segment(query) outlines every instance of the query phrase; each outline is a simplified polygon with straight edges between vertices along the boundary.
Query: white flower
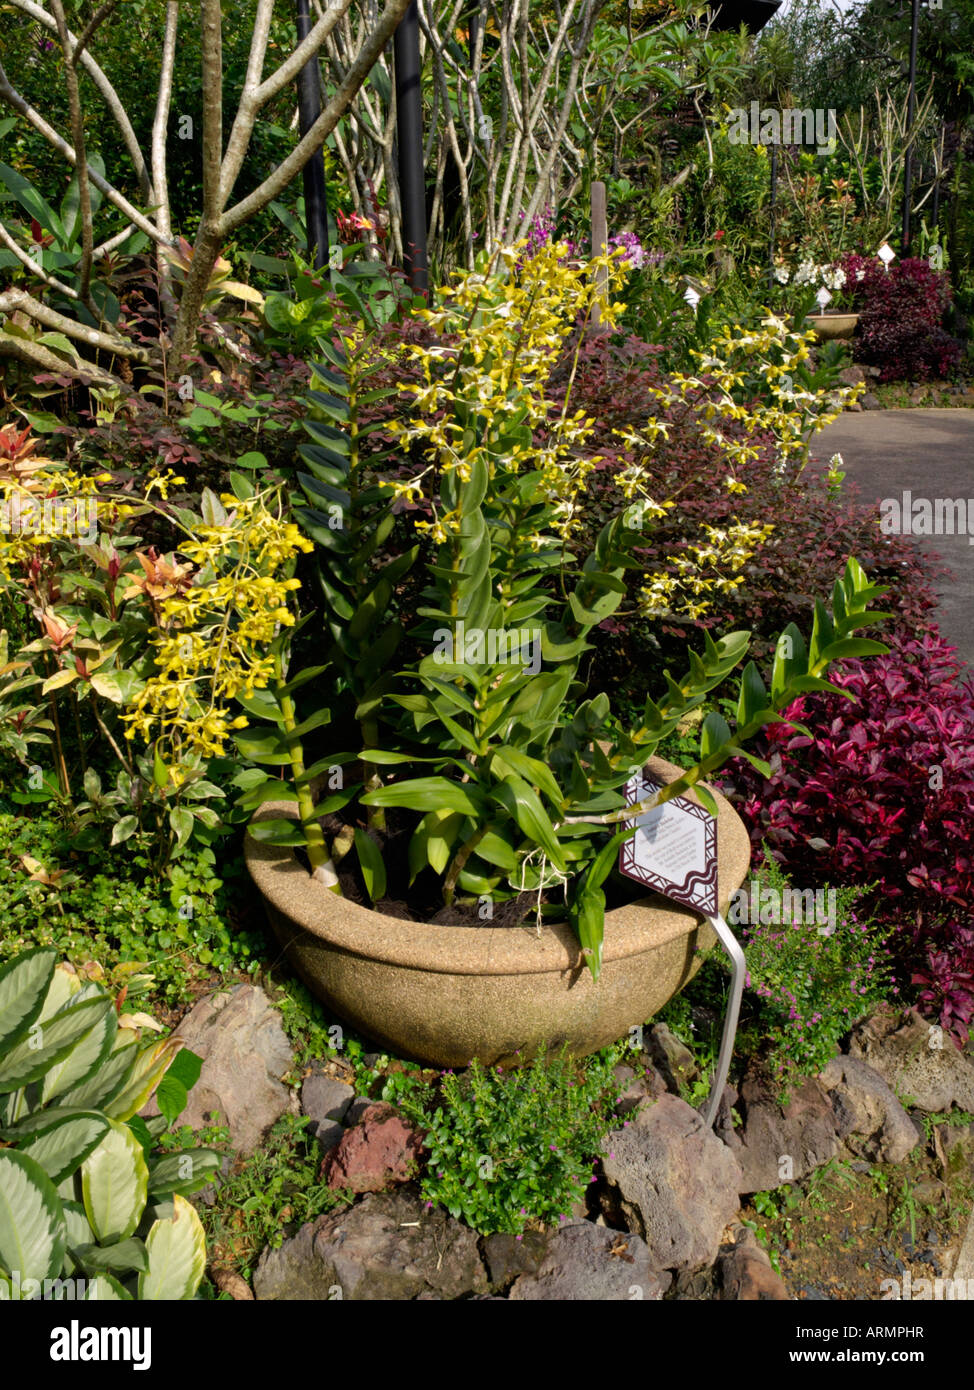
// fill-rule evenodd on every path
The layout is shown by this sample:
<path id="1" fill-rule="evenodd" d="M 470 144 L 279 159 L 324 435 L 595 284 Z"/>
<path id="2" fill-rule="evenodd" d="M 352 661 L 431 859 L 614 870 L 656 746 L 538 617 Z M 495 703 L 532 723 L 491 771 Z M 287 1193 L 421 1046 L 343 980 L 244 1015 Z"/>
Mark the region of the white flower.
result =
<path id="1" fill-rule="evenodd" d="M 778 266 L 773 273 L 778 283 L 785 285 L 789 284 L 790 272 L 785 266 Z"/>

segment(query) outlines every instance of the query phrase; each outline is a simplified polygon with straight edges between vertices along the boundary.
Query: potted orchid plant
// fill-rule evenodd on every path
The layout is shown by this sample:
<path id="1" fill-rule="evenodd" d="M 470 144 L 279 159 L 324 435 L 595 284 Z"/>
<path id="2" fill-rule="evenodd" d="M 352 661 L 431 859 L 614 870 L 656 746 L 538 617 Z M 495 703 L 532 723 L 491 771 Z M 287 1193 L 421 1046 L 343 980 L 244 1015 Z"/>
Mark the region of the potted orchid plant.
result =
<path id="1" fill-rule="evenodd" d="M 855 632 L 885 616 L 868 610 L 879 591 L 852 559 L 835 583 L 830 611 L 817 601 L 809 643 L 792 623 L 779 641 L 769 690 L 751 661 L 740 676 L 735 728 L 713 711 L 702 720 L 698 761 L 684 769 L 654 760 L 659 744 L 746 660 L 750 634 L 734 632 L 688 653 L 685 672 L 646 673 L 652 692 L 629 728 L 614 718 L 607 695 L 586 690 L 583 663 L 595 629 L 620 608 L 637 545 L 671 503 L 652 494 L 652 434 L 629 440 L 632 462 L 618 475 L 619 509 L 594 537 L 583 507 L 600 425 L 570 404 L 582 337 L 597 305 L 602 329 L 612 329 L 624 270 L 622 250 L 585 265 L 551 243 L 525 259 L 522 247 L 504 248 L 454 278 L 423 313 L 428 339 L 402 349 L 417 370 L 394 424 L 395 455 L 372 450 L 375 402 L 390 391 L 376 384 L 381 357 L 359 324 L 322 343 L 292 497 L 293 521 L 262 519 L 263 494 L 238 474 L 234 497 L 206 500 L 210 525 L 193 556 L 205 581 L 194 608 L 211 626 L 195 646 L 173 599 L 172 660 L 184 650 L 211 664 L 216 642 L 234 654 L 233 674 L 201 716 L 211 737 L 233 738 L 245 766 L 236 778 L 241 809 L 253 815 L 246 844 L 247 864 L 288 958 L 337 1014 L 395 1051 L 447 1066 L 524 1059 L 558 1039 L 581 1053 L 603 1046 L 652 1015 L 693 973 L 711 930 L 689 909 L 664 906 L 615 872 L 620 846 L 633 834 L 633 819 L 678 793 L 716 817 L 719 897 L 726 903 L 749 869 L 749 837 L 728 803 L 704 781 L 735 755 L 768 770 L 744 745 L 802 692 L 836 689 L 824 678 L 831 661 L 886 650 Z M 647 768 L 662 790 L 632 806 L 625 790 Z M 307 555 L 320 607 L 311 608 L 296 574 L 298 555 Z M 177 722 L 167 696 L 143 699 L 146 716 Z M 550 381 L 567 360 L 567 386 L 553 408 Z M 247 598 L 234 608 L 225 575 L 236 575 Z M 221 600 L 236 613 L 228 624 L 213 618 Z M 729 391 L 722 409 L 740 411 Z"/>

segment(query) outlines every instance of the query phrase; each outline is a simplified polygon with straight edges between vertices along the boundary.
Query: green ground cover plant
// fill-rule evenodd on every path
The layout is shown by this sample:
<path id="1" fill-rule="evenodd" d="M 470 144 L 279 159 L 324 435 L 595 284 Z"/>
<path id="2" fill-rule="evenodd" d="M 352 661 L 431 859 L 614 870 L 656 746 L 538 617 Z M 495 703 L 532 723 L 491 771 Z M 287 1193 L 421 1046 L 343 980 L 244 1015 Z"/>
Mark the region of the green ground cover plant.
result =
<path id="1" fill-rule="evenodd" d="M 548 1058 L 539 1055 L 528 1067 L 512 1070 L 482 1067 L 476 1060 L 464 1073 L 443 1072 L 437 1085 L 417 1083 L 399 1097 L 399 1105 L 423 1132 L 428 1155 L 421 1189 L 428 1204 L 443 1207 L 481 1233 L 506 1232 L 521 1235 L 528 1227 L 555 1226 L 569 1219 L 584 1197 L 602 1141 L 619 1122 L 613 1113 L 619 1090 L 611 1071 L 619 1056 L 612 1050 L 577 1063 L 563 1052 Z"/>

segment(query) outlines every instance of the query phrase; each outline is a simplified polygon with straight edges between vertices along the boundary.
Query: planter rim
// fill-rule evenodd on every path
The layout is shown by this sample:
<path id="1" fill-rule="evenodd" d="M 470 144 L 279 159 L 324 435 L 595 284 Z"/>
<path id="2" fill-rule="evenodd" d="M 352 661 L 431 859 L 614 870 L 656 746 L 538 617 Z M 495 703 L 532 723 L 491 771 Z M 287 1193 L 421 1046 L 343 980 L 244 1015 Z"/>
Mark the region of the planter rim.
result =
<path id="1" fill-rule="evenodd" d="M 568 922 L 545 924 L 539 933 L 533 925 L 514 927 L 464 927 L 433 924 L 390 916 L 338 896 L 310 877 L 292 849 L 256 840 L 247 832 L 244 856 L 253 881 L 269 905 L 332 948 L 366 959 L 447 975 L 516 975 L 579 970 L 585 965 L 578 939 Z M 686 935 L 702 922 L 702 914 L 677 905 L 656 894 L 647 894 L 606 913 L 603 963 L 643 954 L 649 948 Z M 726 797 L 711 786 L 718 805 L 718 896 L 722 907 L 746 875 L 750 860 L 750 846 L 746 831 Z M 293 802 L 263 802 L 253 820 L 298 816 Z M 650 758 L 647 765 L 666 781 L 675 781 L 683 769 L 661 759 Z M 740 830 L 728 838 L 720 834 L 722 821 L 727 830 Z M 683 794 L 698 801 L 693 790 Z M 646 909 L 652 909 L 651 926 Z"/>

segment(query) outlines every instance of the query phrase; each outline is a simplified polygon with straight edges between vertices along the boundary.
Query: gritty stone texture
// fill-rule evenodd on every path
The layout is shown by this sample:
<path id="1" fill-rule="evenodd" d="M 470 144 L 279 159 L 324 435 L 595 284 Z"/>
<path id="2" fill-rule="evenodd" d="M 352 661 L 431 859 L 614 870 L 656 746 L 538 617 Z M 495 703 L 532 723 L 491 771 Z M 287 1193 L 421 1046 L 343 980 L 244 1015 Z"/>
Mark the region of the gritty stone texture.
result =
<path id="1" fill-rule="evenodd" d="M 651 1103 L 667 1092 L 666 1083 L 654 1067 L 648 1064 L 640 1067 L 639 1072 L 627 1065 L 619 1064 L 613 1070 L 613 1076 L 619 1087 L 619 1099 L 616 1106 L 616 1111 L 619 1115 L 631 1118 L 633 1113 Z"/>
<path id="2" fill-rule="evenodd" d="M 721 1290 L 720 1296 L 722 1301 L 791 1301 L 784 1280 L 773 1270 L 767 1254 L 758 1243 L 752 1231 L 745 1227 L 735 1226 L 732 1230 L 734 1243 L 722 1248 L 715 1270 Z"/>
<path id="3" fill-rule="evenodd" d="M 388 1194 L 368 1196 L 351 1208 L 326 1214 L 305 1225 L 277 1250 L 268 1248 L 262 1254 L 253 1280 L 257 1299 L 310 1301 L 339 1298 L 358 1301 L 447 1300 L 488 1292 L 486 1274 L 478 1252 L 476 1234 L 440 1209 L 427 1210 L 417 1191 L 411 1188 Z"/>
<path id="4" fill-rule="evenodd" d="M 645 1045 L 668 1089 L 678 1095 L 682 1085 L 687 1085 L 697 1077 L 698 1071 L 693 1055 L 665 1023 L 656 1023 L 647 1029 Z"/>
<path id="5" fill-rule="evenodd" d="M 891 1009 L 882 1009 L 854 1030 L 850 1044 L 851 1055 L 862 1059 L 878 1072 L 900 1097 L 913 1108 L 932 1113 L 947 1111 L 954 1105 L 969 1112 L 974 1111 L 974 1061 L 964 1055 L 941 1030 L 922 1018 L 916 1010 L 911 1010 L 904 1024 Z"/>
<path id="6" fill-rule="evenodd" d="M 343 1123 L 348 1127 L 359 1123 L 363 1116 L 376 1102 L 367 1096 L 355 1096 L 348 1108 L 344 1117 Z"/>
<path id="7" fill-rule="evenodd" d="M 319 1074 L 313 1074 L 304 1081 L 301 1090 L 301 1103 L 302 1113 L 318 1122 L 328 1120 L 341 1123 L 354 1098 L 354 1091 L 352 1087 L 336 1079 Z"/>
<path id="8" fill-rule="evenodd" d="M 831 1098 L 838 1136 L 843 1141 L 850 1156 L 888 1163 L 901 1163 L 919 1142 L 916 1129 L 892 1090 L 878 1073 L 860 1058 L 840 1056 L 830 1060 L 820 1078 Z"/>
<path id="9" fill-rule="evenodd" d="M 259 987 L 239 984 L 227 992 L 212 993 L 201 1000 L 181 1022 L 174 1034 L 203 1059 L 200 1077 L 190 1092 L 187 1106 L 176 1121 L 177 1127 L 187 1125 L 198 1130 L 211 1122 L 212 1114 L 229 1129 L 231 1144 L 238 1154 L 247 1155 L 258 1147 L 266 1131 L 287 1109 L 291 1093 L 281 1080 L 294 1063 L 292 1051 L 280 1022 L 280 1016 Z M 145 1117 L 159 1113 L 154 1099 L 141 1112 Z"/>
<path id="10" fill-rule="evenodd" d="M 852 365 L 842 369 L 839 373 L 839 380 L 842 384 L 850 387 L 858 384 L 864 382 L 866 378 L 862 367 L 858 365 Z"/>
<path id="11" fill-rule="evenodd" d="M 671 1276 L 656 1269 L 645 1242 L 634 1234 L 610 1230 L 586 1221 L 566 1226 L 552 1236 L 536 1273 L 523 1275 L 516 1280 L 509 1294 L 510 1301 L 658 1301 L 669 1286 Z"/>
<path id="12" fill-rule="evenodd" d="M 816 1077 L 793 1090 L 788 1106 L 779 1106 L 773 1087 L 762 1077 L 753 1073 L 746 1076 L 741 1085 L 738 1106 L 745 1122 L 739 1130 L 723 1131 L 724 1140 L 740 1165 L 742 1184 L 738 1192 L 745 1194 L 776 1188 L 783 1182 L 800 1179 L 838 1154 L 840 1149 L 834 1113 L 828 1092 Z"/>
<path id="13" fill-rule="evenodd" d="M 344 1132 L 341 1121 L 346 1114 L 354 1096 L 353 1088 L 337 1079 L 319 1074 L 313 1074 L 303 1082 L 301 1089 L 301 1112 L 312 1120 L 307 1130 L 316 1140 L 322 1153 L 327 1153 L 340 1141 Z"/>
<path id="14" fill-rule="evenodd" d="M 605 1196 L 607 1218 L 622 1217 L 627 1227 L 645 1239 L 653 1269 L 694 1270 L 713 1263 L 717 1254 L 721 1232 L 737 1211 L 742 1179 L 740 1169 L 729 1149 L 707 1128 L 698 1113 L 676 1097 L 668 1095 L 638 1113 L 626 1129 L 613 1132 L 604 1142 L 603 1171 L 609 1187 Z"/>
<path id="15" fill-rule="evenodd" d="M 376 1193 L 410 1180 L 416 1173 L 423 1150 L 421 1137 L 391 1105 L 375 1102 L 364 1113 L 356 1127 L 345 1131 L 324 1162 L 322 1172 L 328 1187 L 361 1193 Z"/>
<path id="16" fill-rule="evenodd" d="M 491 1286 L 496 1289 L 505 1289 L 518 1277 L 524 1274 L 536 1274 L 546 1254 L 551 1232 L 526 1231 L 519 1241 L 513 1234 L 497 1233 L 486 1236 L 483 1241 L 483 1253 L 489 1274 Z"/>

